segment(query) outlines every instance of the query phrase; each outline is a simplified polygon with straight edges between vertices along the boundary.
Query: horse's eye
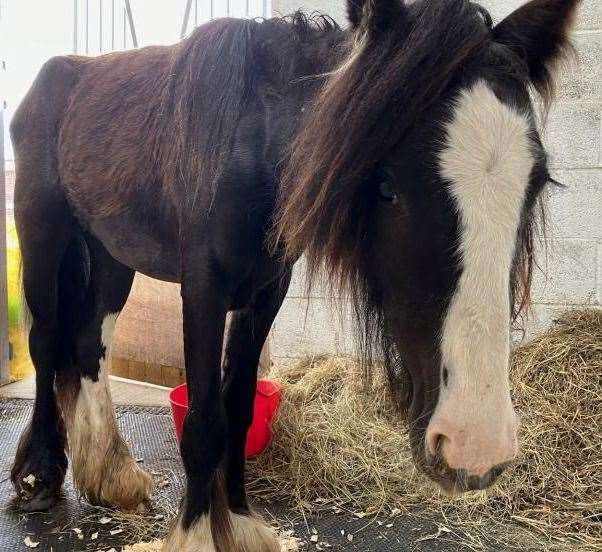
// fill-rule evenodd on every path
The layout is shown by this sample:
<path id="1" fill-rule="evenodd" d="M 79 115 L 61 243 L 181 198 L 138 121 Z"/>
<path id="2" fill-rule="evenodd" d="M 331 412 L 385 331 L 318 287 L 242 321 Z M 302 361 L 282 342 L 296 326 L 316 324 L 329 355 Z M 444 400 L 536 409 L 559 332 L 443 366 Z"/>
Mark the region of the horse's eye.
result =
<path id="1" fill-rule="evenodd" d="M 380 182 L 379 187 L 379 192 L 382 198 L 389 201 L 394 205 L 398 203 L 398 195 L 391 183 L 388 179 Z"/>

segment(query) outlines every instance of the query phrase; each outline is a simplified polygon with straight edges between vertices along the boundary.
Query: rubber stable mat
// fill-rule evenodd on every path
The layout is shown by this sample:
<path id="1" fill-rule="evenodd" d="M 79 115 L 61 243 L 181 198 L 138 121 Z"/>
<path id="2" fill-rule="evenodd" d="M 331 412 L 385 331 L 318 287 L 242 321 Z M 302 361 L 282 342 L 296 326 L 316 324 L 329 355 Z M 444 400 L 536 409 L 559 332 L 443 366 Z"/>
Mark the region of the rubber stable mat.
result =
<path id="1" fill-rule="evenodd" d="M 34 549 L 39 552 L 106 551 L 114 547 L 118 552 L 125 543 L 121 541 L 123 535 L 113 521 L 104 524 L 100 523 L 101 515 L 93 508 L 77 499 L 70 476 L 66 479 L 63 497 L 51 512 L 25 515 L 16 512 L 12 505 L 13 490 L 9 475 L 19 436 L 30 416 L 32 401 L 0 398 L 0 552 L 14 552 L 28 549 L 24 542 L 26 536 L 39 545 Z M 435 539 L 438 525 L 410 518 L 398 517 L 394 519 L 375 520 L 359 519 L 348 514 L 330 514 L 301 520 L 284 507 L 259 503 L 255 506 L 266 518 L 277 520 L 282 530 L 292 529 L 295 535 L 305 542 L 301 550 L 340 550 L 360 552 L 391 552 L 414 551 L 418 552 L 475 550 L 452 540 L 445 535 Z M 163 503 L 168 502 L 175 509 L 181 495 L 183 474 L 172 425 L 169 409 L 162 407 L 118 407 L 116 411 L 121 430 L 134 455 L 161 483 L 157 491 Z M 493 545 L 479 550 L 503 550 Z M 148 534 L 145 540 L 160 536 Z M 93 541 L 93 533 L 99 533 Z M 112 530 L 118 533 L 111 535 Z"/>

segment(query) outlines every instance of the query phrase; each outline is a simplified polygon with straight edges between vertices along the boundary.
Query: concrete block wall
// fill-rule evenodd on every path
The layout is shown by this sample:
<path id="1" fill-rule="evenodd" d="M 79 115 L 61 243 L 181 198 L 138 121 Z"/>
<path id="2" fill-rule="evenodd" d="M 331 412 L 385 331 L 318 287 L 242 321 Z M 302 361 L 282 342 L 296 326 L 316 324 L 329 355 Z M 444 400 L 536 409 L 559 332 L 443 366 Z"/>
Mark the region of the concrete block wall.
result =
<path id="1" fill-rule="evenodd" d="M 573 38 L 581 63 L 563 69 L 557 100 L 550 112 L 544 131 L 544 140 L 550 157 L 553 176 L 567 188 L 550 190 L 548 201 L 549 224 L 547 241 L 540 254 L 541 271 L 536 272 L 533 290 L 534 306 L 527 328 L 527 336 L 532 336 L 546 328 L 558 313 L 575 306 L 601 306 L 602 300 L 602 0 L 584 0 Z M 324 288 L 314 288 L 309 298 L 304 285 L 304 267 L 302 261 L 296 268 L 290 291 L 275 322 L 270 343 L 272 359 L 276 362 L 288 362 L 307 355 L 326 353 L 330 354 L 354 352 L 349 312 L 340 313 L 328 302 Z M 315 10 L 330 14 L 340 23 L 345 24 L 345 0 L 273 0 L 274 13 L 284 15 L 302 7 L 307 13 Z M 524 0 L 482 0 L 482 4 L 490 10 L 496 22 L 523 4 Z"/>

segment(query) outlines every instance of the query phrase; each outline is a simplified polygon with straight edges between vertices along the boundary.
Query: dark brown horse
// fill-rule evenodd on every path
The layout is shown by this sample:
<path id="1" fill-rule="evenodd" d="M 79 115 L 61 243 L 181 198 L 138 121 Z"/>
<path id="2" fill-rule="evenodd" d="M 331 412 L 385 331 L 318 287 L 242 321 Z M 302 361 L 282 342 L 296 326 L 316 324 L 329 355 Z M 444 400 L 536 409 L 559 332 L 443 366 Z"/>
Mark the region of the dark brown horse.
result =
<path id="1" fill-rule="evenodd" d="M 262 21 L 218 20 L 203 26 L 181 44 L 88 58 L 71 56 L 52 59 L 44 66 L 10 126 L 17 157 L 15 214 L 23 257 L 25 297 L 33 316 L 29 349 L 36 368 L 37 394 L 32 420 L 21 439 L 12 474 L 23 510 L 46 509 L 55 502 L 67 468 L 68 449 L 77 488 L 89 501 L 134 509 L 148 499 L 152 482 L 132 458 L 117 430 L 107 383 L 108 348 L 114 323 L 128 296 L 135 271 L 182 284 L 186 372 L 191 402 L 180 447 L 187 476 L 186 496 L 165 548 L 170 552 L 271 552 L 279 549 L 274 535 L 248 508 L 244 485 L 244 442 L 251 417 L 258 357 L 287 290 L 293 263 L 305 252 L 313 275 L 323 266 L 332 285 L 346 291 L 356 309 L 362 358 L 385 362 L 394 392 L 408 373 L 410 431 L 416 463 L 445 489 L 459 491 L 489 486 L 517 452 L 517 421 L 510 399 L 508 378 L 509 328 L 513 314 L 528 302 L 536 202 L 550 180 L 528 90 L 551 100 L 553 66 L 569 46 L 567 33 L 579 0 L 533 0 L 494 27 L 486 10 L 466 0 L 419 0 L 407 6 L 396 0 L 349 0 L 350 29 L 342 31 L 327 17 Z M 228 336 L 223 335 L 227 312 L 233 312 Z"/>

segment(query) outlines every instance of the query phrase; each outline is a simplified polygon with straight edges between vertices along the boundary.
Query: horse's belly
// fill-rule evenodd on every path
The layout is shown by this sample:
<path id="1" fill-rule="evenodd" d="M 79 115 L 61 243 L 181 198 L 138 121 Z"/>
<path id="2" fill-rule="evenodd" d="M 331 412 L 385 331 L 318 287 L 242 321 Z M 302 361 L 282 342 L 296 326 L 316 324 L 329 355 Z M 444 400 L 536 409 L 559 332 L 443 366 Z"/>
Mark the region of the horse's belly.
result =
<path id="1" fill-rule="evenodd" d="M 114 216 L 95 220 L 90 223 L 90 230 L 103 244 L 112 257 L 130 268 L 154 278 L 172 282 L 180 282 L 180 259 L 177 244 L 173 237 L 162 235 L 136 224 L 122 216 Z"/>

